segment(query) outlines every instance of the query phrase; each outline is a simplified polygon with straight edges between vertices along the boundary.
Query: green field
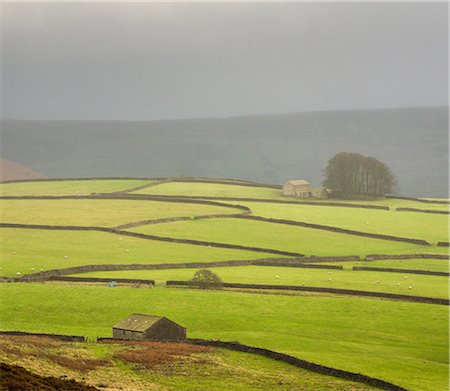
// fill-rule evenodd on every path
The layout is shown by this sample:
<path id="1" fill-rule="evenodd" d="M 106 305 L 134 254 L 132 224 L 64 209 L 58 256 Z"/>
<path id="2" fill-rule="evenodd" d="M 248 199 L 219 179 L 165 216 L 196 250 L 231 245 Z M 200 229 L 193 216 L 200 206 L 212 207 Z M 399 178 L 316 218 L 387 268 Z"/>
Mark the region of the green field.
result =
<path id="1" fill-rule="evenodd" d="M 171 243 L 143 239 L 100 232 L 78 231 L 62 231 L 0 228 L 1 241 L 0 246 L 0 275 L 7 276 L 12 276 L 19 272 L 23 274 L 38 272 L 41 268 L 45 270 L 93 264 L 112 264 L 135 263 L 154 264 L 163 263 L 202 262 L 220 261 L 234 259 L 255 259 L 272 255 L 256 252 L 218 248 L 185 244 Z"/>
<path id="2" fill-rule="evenodd" d="M 448 390 L 448 306 L 329 294 L 294 294 L 278 292 L 208 291 L 165 287 L 164 280 L 190 280 L 196 269 L 165 269 L 89 273 L 85 275 L 153 279 L 159 283 L 154 289 L 125 286 L 109 288 L 104 284 L 91 285 L 57 282 L 0 284 L 0 330 L 11 330 L 82 335 L 91 337 L 111 335 L 111 326 L 133 312 L 163 315 L 187 327 L 189 336 L 208 339 L 237 340 L 243 343 L 283 352 L 321 364 L 384 379 L 413 391 L 435 391 Z M 251 207 L 253 215 L 326 225 L 367 232 L 428 240 L 432 246 L 423 246 L 290 225 L 236 218 L 195 219 L 199 215 L 240 213 L 242 209 L 193 203 L 110 199 L 37 200 L 0 200 L 1 222 L 8 223 L 113 227 L 137 221 L 184 216 L 190 220 L 138 226 L 126 230 L 160 236 L 247 246 L 322 256 L 425 253 L 448 254 L 448 248 L 435 246 L 437 241 L 448 241 L 448 216 L 410 212 L 395 212 L 396 207 L 449 210 L 447 205 L 395 199 L 354 201 L 358 203 L 391 206 L 390 211 L 341 207 L 238 201 L 234 203 Z M 0 277 L 17 277 L 44 270 L 96 264 L 153 264 L 239 260 L 280 257 L 271 253 L 239 250 L 152 240 L 107 232 L 0 228 Z M 351 271 L 351 267 L 357 265 L 443 271 L 449 271 L 448 259 L 413 259 L 331 263 L 344 265 L 344 271 L 285 267 L 242 266 L 238 267 L 218 267 L 213 269 L 225 282 L 297 285 L 338 288 L 442 298 L 448 298 L 448 277 L 375 271 Z M 240 377 L 232 371 L 203 382 L 193 365 L 185 370 L 186 377 L 161 377 L 158 384 L 186 391 L 220 389 L 271 390 L 276 370 L 285 381 L 283 390 L 341 390 L 360 389 L 314 373 L 302 378 L 306 382 L 296 388 L 298 371 L 269 361 L 251 367 L 247 358 L 240 369 L 248 375 L 248 382 L 236 380 Z M 121 191 L 153 182 L 149 180 L 73 180 L 0 184 L 1 195 L 77 195 Z M 201 182 L 170 182 L 149 187 L 135 193 L 217 197 L 264 198 L 292 201 L 281 196 L 278 189 L 231 184 L 213 184 Z M 234 355 L 225 365 L 236 363 Z"/>
<path id="3" fill-rule="evenodd" d="M 0 336 L 0 361 L 22 366 L 32 371 L 37 369 L 40 375 L 59 377 L 62 372 L 70 377 L 100 388 L 111 387 L 115 389 L 139 391 L 160 390 L 195 391 L 200 389 L 223 390 L 225 386 L 235 391 L 260 391 L 269 389 L 276 389 L 282 391 L 311 389 L 325 391 L 332 391 L 340 389 L 350 389 L 355 391 L 376 390 L 373 387 L 318 374 L 258 355 L 248 354 L 215 348 L 208 348 L 166 343 L 148 343 L 131 347 L 127 343 L 104 344 L 57 341 L 53 339 L 22 336 Z M 144 365 L 134 362 L 127 353 L 146 351 L 150 353 L 148 360 Z M 76 370 L 82 360 L 94 362 L 96 367 L 88 372 Z M 184 353 L 177 356 L 167 354 L 181 349 Z"/>
<path id="4" fill-rule="evenodd" d="M 412 269 L 419 270 L 442 272 L 449 272 L 449 260 L 443 259 L 408 259 L 404 260 L 381 260 L 371 261 L 349 262 L 342 262 L 324 263 L 322 264 L 337 265 L 342 265 L 346 269 L 350 269 L 354 266 L 362 266 L 382 268 Z"/>
<path id="5" fill-rule="evenodd" d="M 110 227 L 144 220 L 174 217 L 194 217 L 198 215 L 225 214 L 241 213 L 240 209 L 210 205 L 190 203 L 184 203 L 153 201 L 117 200 L 103 199 L 58 199 L 56 200 L 2 200 L 1 222 L 7 223 L 26 224 L 65 225 Z"/>
<path id="6" fill-rule="evenodd" d="M 366 271 L 334 270 L 280 267 L 258 266 L 242 266 L 238 267 L 230 267 L 208 268 L 217 274 L 224 282 L 237 283 L 251 283 L 260 284 L 309 286 L 345 289 L 352 289 L 373 292 L 382 292 L 407 295 L 426 296 L 440 298 L 448 298 L 448 277 Z M 163 282 L 169 280 L 191 280 L 196 269 L 173 269 L 171 270 L 144 270 L 99 272 L 85 273 L 75 275 L 82 277 L 96 277 L 119 278 L 153 279 L 158 282 Z"/>
<path id="7" fill-rule="evenodd" d="M 96 180 L 87 179 L 85 180 L 51 181 L 47 181 L 0 183 L 0 196 L 31 196 L 51 195 L 55 196 L 60 195 L 89 195 L 93 193 L 107 193 L 126 190 L 153 182 L 150 180 L 110 180 L 106 179 Z"/>
<path id="8" fill-rule="evenodd" d="M 285 197 L 281 195 L 281 189 L 268 188 L 253 186 L 246 186 L 198 182 L 169 182 L 143 189 L 134 192 L 134 194 L 173 195 L 215 197 L 225 197 L 247 198 L 270 199 L 284 201 L 296 201 L 297 199 L 290 197 Z M 334 199 L 324 200 L 307 200 L 318 203 L 331 202 L 361 204 L 366 204 L 388 206 L 391 208 L 406 207 L 421 209 L 448 210 L 450 206 L 445 204 L 437 204 L 427 203 L 411 200 L 395 199 L 388 198 L 377 200 L 338 200 Z"/>
<path id="9" fill-rule="evenodd" d="M 291 220 L 338 227 L 358 231 L 427 240 L 431 243 L 436 243 L 440 241 L 448 241 L 449 217 L 445 215 L 408 212 L 400 212 L 380 210 L 355 208 L 351 210 L 340 207 L 306 205 L 278 204 L 253 202 L 239 202 L 251 209 L 254 215 L 270 218 Z"/>
<path id="10" fill-rule="evenodd" d="M 132 312 L 163 314 L 188 328 L 189 337 L 236 340 L 249 345 L 269 348 L 323 364 L 385 379 L 413 390 L 446 390 L 448 378 L 448 310 L 446 306 L 377 300 L 362 299 L 266 295 L 162 288 L 144 289 L 90 287 L 46 284 L 1 284 L 0 297 L 2 310 L 1 329 L 8 330 L 39 331 L 80 335 L 99 336 L 111 336 L 111 326 Z"/>
<path id="11" fill-rule="evenodd" d="M 368 238 L 316 229 L 241 219 L 224 219 L 218 219 L 185 221 L 143 226 L 130 229 L 131 231 L 155 235 L 187 239 L 203 240 L 224 243 L 229 243 L 248 246 L 260 246 L 264 244 L 264 248 L 296 252 L 308 255 L 322 256 L 337 255 L 364 255 L 378 253 L 388 254 L 429 252 L 444 253 L 448 250 L 442 247 L 421 246 L 408 243 Z"/>

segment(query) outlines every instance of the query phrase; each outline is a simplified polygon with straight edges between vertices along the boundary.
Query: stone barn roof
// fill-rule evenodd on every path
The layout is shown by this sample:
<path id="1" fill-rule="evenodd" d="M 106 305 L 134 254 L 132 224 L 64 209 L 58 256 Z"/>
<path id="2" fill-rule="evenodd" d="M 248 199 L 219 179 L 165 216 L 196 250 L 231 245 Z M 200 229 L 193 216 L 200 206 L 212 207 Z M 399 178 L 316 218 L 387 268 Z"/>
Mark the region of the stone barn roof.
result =
<path id="1" fill-rule="evenodd" d="M 120 322 L 113 327 L 117 329 L 127 330 L 134 331 L 143 332 L 147 330 L 155 324 L 165 318 L 160 316 L 140 314 L 135 313 L 130 315 L 125 319 Z"/>
<path id="2" fill-rule="evenodd" d="M 310 185 L 310 183 L 305 180 L 290 180 L 286 182 L 295 186 L 304 185 Z"/>

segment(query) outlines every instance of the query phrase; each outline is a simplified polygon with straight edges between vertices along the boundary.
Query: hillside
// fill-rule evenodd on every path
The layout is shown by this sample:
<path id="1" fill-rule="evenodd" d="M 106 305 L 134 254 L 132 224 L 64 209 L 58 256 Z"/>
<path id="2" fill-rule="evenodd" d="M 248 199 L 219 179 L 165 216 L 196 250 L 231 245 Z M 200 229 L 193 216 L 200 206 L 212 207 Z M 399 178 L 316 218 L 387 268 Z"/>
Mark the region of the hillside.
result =
<path id="1" fill-rule="evenodd" d="M 444 107 L 416 108 L 315 112 L 236 117 L 220 119 L 214 118 L 156 121 L 35 121 L 3 120 L 2 125 L 3 156 L 21 163 L 50 177 L 89 177 L 112 176 L 153 177 L 179 176 L 234 177 L 261 182 L 282 184 L 287 179 L 304 178 L 317 185 L 322 181 L 322 170 L 331 156 L 340 151 L 351 151 L 373 156 L 387 163 L 399 178 L 399 194 L 413 196 L 448 197 L 448 110 Z"/>
<path id="2" fill-rule="evenodd" d="M 46 177 L 39 173 L 29 168 L 9 160 L 0 158 L 0 181 L 14 180 L 37 179 L 42 179 Z"/>
<path id="3" fill-rule="evenodd" d="M 448 389 L 449 223 L 449 200 L 390 198 L 371 201 L 303 200 L 280 196 L 281 188 L 238 180 L 178 177 L 158 179 L 72 179 L 0 183 L 0 311 L 0 361 L 46 376 L 67 376 L 102 389 L 225 390 L 358 390 L 374 384 L 386 390 L 441 391 Z M 105 345 L 99 337 L 112 338 L 112 327 L 132 313 L 163 316 L 187 328 L 188 343 L 203 343 L 216 349 L 211 355 L 182 357 L 163 366 L 152 362 L 153 350 L 128 343 Z M 76 343 L 54 345 L 39 338 L 4 335 L 3 331 L 81 336 Z M 221 277 L 222 284 L 200 288 L 191 282 L 195 272 L 206 267 Z M 170 350 L 179 358 L 187 346 Z M 271 359 L 284 357 L 285 364 Z"/>

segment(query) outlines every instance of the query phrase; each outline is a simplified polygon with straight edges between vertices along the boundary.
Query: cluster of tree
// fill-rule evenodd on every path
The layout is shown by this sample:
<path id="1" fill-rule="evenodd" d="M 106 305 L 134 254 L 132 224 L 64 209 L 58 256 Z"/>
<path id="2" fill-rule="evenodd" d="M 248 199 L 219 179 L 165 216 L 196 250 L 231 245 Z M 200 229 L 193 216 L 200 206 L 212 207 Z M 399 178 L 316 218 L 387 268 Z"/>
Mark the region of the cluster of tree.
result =
<path id="1" fill-rule="evenodd" d="M 222 288 L 222 281 L 218 275 L 211 271 L 207 269 L 201 269 L 196 271 L 192 280 L 195 286 L 201 289 L 218 289 Z"/>
<path id="2" fill-rule="evenodd" d="M 333 191 L 333 195 L 343 198 L 374 198 L 383 196 L 394 192 L 397 186 L 395 177 L 389 168 L 383 163 L 372 157 L 366 157 L 357 153 L 353 153 L 341 152 L 332 157 L 329 161 L 324 173 L 326 178 L 322 184 Z"/>

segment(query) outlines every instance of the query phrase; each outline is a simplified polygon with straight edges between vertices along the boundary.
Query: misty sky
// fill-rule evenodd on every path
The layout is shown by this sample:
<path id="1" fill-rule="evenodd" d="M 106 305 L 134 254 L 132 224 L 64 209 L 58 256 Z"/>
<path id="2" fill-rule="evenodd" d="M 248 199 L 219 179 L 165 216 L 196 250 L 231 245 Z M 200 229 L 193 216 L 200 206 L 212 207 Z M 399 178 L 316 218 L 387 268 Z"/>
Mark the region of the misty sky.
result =
<path id="1" fill-rule="evenodd" d="M 10 3 L 2 5 L 2 116 L 6 118 L 39 119 L 161 119 L 203 117 L 223 117 L 249 114 L 344 109 L 448 105 L 448 20 L 447 3 L 419 3 L 338 3 L 206 4 L 106 3 L 100 4 Z"/>

